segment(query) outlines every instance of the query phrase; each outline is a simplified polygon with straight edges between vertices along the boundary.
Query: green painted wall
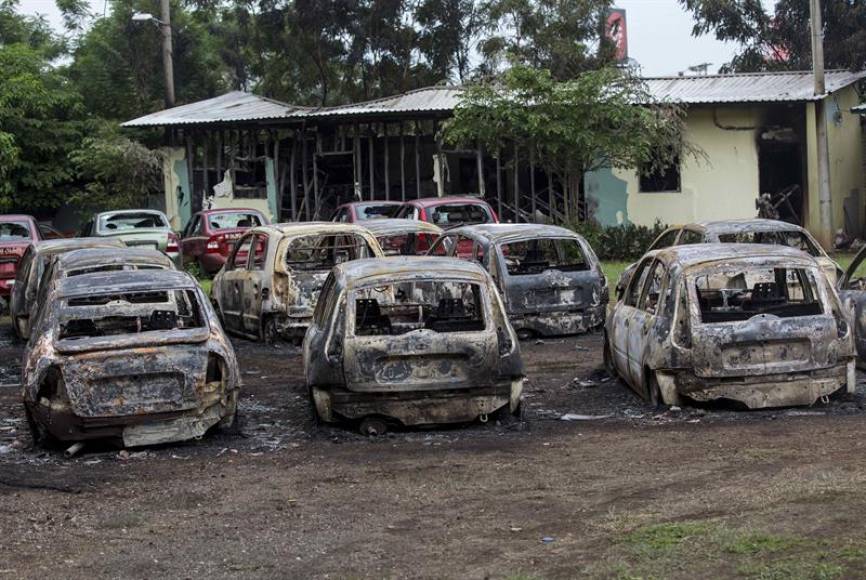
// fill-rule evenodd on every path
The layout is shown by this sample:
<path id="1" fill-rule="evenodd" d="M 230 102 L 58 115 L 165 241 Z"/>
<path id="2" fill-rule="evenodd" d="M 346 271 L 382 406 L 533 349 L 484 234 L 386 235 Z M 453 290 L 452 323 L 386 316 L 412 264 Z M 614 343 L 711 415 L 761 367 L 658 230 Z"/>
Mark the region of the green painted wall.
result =
<path id="1" fill-rule="evenodd" d="M 615 176 L 609 168 L 588 172 L 584 177 L 584 189 L 586 197 L 594 211 L 594 218 L 603 226 L 614 226 L 629 223 L 628 210 L 628 199 L 627 182 Z"/>

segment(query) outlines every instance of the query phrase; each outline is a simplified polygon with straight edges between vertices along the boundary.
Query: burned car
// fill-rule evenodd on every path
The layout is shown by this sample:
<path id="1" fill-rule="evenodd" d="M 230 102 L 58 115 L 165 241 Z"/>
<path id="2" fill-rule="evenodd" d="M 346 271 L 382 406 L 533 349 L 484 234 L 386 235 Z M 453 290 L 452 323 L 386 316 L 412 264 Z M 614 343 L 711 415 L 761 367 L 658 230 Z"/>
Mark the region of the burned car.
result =
<path id="1" fill-rule="evenodd" d="M 858 366 L 866 369 L 866 246 L 856 255 L 842 277 L 838 280 L 837 289 L 841 300 L 853 324 Z"/>
<path id="2" fill-rule="evenodd" d="M 814 237 L 803 227 L 783 221 L 758 218 L 700 222 L 668 228 L 654 240 L 647 251 L 676 246 L 707 243 L 737 243 L 778 245 L 796 248 L 814 257 L 833 285 L 843 272 L 838 264 L 828 255 Z M 623 273 L 617 285 L 617 292 L 621 293 L 637 265 L 632 263 Z"/>
<path id="3" fill-rule="evenodd" d="M 162 211 L 147 209 L 139 210 L 121 210 L 97 213 L 82 227 L 82 236 L 87 236 L 107 238 L 114 238 L 122 240 L 130 247 L 141 247 L 163 251 L 180 267 L 182 263 L 182 254 L 180 248 L 180 237 L 173 231 L 166 215 Z"/>
<path id="4" fill-rule="evenodd" d="M 524 378 L 519 345 L 489 273 L 476 264 L 447 258 L 396 257 L 383 260 L 361 260 L 336 266 L 325 282 L 315 315 L 304 340 L 303 355 L 306 380 L 316 415 L 321 421 L 360 420 L 362 433 L 381 433 L 391 421 L 406 426 L 485 420 L 499 410 L 503 416 L 519 412 Z"/>
<path id="5" fill-rule="evenodd" d="M 681 397 L 700 402 L 715 400 L 735 401 L 751 409 L 795 405 L 809 405 L 836 392 L 853 392 L 855 381 L 853 332 L 837 295 L 814 258 L 794 248 L 745 244 L 701 244 L 649 252 L 639 263 L 622 299 L 611 307 L 606 325 L 604 350 L 605 366 L 653 404 L 680 404 Z"/>
<path id="6" fill-rule="evenodd" d="M 438 226 L 426 222 L 402 219 L 383 219 L 365 221 L 363 226 L 375 236 L 386 256 L 405 255 L 425 255 L 431 247 L 443 232 Z"/>
<path id="7" fill-rule="evenodd" d="M 36 443 L 75 442 L 98 438 L 120 438 L 126 447 L 181 441 L 203 436 L 212 426 L 231 427 L 235 418 L 240 381 L 235 354 L 202 290 L 191 276 L 182 272 L 163 270 L 107 271 L 55 279 L 38 309 L 37 322 L 25 356 L 23 371 L 23 399 L 27 420 Z"/>
<path id="8" fill-rule="evenodd" d="M 356 259 L 383 256 L 379 243 L 367 230 L 357 225 L 328 222 L 306 222 L 302 223 L 269 225 L 250 229 L 237 243 L 223 268 L 214 278 L 211 293 L 226 329 L 239 335 L 271 342 L 279 337 L 300 340 L 311 320 L 321 286 L 330 271 L 335 265 Z"/>
<path id="9" fill-rule="evenodd" d="M 88 238 L 70 238 L 37 242 L 28 247 L 21 258 L 17 269 L 15 281 L 10 299 L 10 314 L 15 334 L 20 338 L 27 339 L 30 333 L 30 319 L 45 269 L 52 257 L 68 252 L 86 248 L 104 248 L 118 250 L 127 246 L 120 240 L 114 239 Z"/>
<path id="10" fill-rule="evenodd" d="M 492 276 L 504 300 L 509 319 L 520 337 L 564 335 L 584 332 L 601 327 L 604 322 L 609 293 L 606 279 L 594 251 L 583 237 L 565 228 L 536 224 L 486 224 L 460 227 L 447 231 L 431 250 L 430 254 L 455 257 L 481 263 Z"/>

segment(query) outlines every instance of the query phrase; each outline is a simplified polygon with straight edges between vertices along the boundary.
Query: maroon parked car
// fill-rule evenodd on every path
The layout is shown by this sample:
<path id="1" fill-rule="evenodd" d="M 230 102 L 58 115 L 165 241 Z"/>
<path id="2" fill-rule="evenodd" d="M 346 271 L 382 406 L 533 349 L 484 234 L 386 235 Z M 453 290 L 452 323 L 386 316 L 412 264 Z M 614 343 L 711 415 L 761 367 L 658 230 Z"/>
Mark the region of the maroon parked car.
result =
<path id="1" fill-rule="evenodd" d="M 413 219 L 432 223 L 444 229 L 464 225 L 471 225 L 500 222 L 497 215 L 488 203 L 480 198 L 468 196 L 447 196 L 441 197 L 422 198 L 406 201 L 396 216 L 398 218 Z"/>
<path id="2" fill-rule="evenodd" d="M 351 202 L 338 206 L 331 218 L 332 222 L 355 223 L 380 218 L 393 218 L 402 207 L 404 203 L 396 201 L 371 201 L 367 202 Z"/>
<path id="3" fill-rule="evenodd" d="M 10 215 L 0 215 L 0 297 L 5 303 L 11 294 L 11 286 L 15 279 L 18 263 L 20 258 L 31 243 L 42 240 L 38 222 L 32 216 L 8 214 Z"/>
<path id="4" fill-rule="evenodd" d="M 269 220 L 260 212 L 253 209 L 233 208 L 231 209 L 214 209 L 202 211 L 193 215 L 183 232 L 181 243 L 184 263 L 197 262 L 205 273 L 212 275 L 221 269 L 235 243 L 249 228 L 270 224 Z"/>

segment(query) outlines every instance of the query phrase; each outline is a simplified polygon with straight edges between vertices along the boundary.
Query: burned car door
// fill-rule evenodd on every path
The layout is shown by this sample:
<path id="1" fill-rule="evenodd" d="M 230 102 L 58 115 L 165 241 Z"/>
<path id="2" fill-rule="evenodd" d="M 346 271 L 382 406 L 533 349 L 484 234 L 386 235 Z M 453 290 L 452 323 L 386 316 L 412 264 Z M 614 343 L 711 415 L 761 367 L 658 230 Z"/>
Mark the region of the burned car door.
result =
<path id="1" fill-rule="evenodd" d="M 239 241 L 220 275 L 219 284 L 219 297 L 222 314 L 226 327 L 238 331 L 243 331 L 243 288 L 247 270 L 247 265 L 253 234 L 248 234 Z"/>
<path id="2" fill-rule="evenodd" d="M 260 331 L 262 318 L 263 302 L 270 296 L 271 280 L 265 279 L 271 276 L 266 259 L 271 255 L 269 251 L 269 236 L 263 233 L 255 234 L 252 244 L 250 258 L 247 265 L 247 270 L 244 274 L 243 289 L 244 300 L 243 317 L 245 333 L 258 335 Z"/>
<path id="3" fill-rule="evenodd" d="M 629 340 L 631 332 L 632 319 L 636 316 L 636 312 L 652 259 L 646 258 L 638 264 L 635 274 L 631 279 L 626 289 L 623 300 L 616 305 L 612 319 L 612 353 L 615 366 L 623 379 L 632 384 L 629 368 Z"/>
<path id="4" fill-rule="evenodd" d="M 420 279 L 399 283 L 360 287 L 348 294 L 346 306 L 346 323 L 342 357 L 346 387 L 353 391 L 380 391 L 444 390 L 476 387 L 494 383 L 495 377 L 490 377 L 491 361 L 499 360 L 497 334 L 493 329 L 492 298 L 489 286 L 469 281 L 442 279 Z"/>
<path id="5" fill-rule="evenodd" d="M 858 362 L 866 357 L 866 314 L 864 310 L 866 306 L 866 248 L 863 248 L 855 257 L 839 283 L 839 296 L 846 312 L 853 323 Z"/>
<path id="6" fill-rule="evenodd" d="M 629 375 L 635 388 L 641 388 L 646 386 L 646 378 L 644 374 L 645 355 L 649 342 L 657 339 L 654 335 L 653 330 L 656 325 L 660 309 L 667 302 L 665 294 L 669 293 L 668 274 L 664 264 L 656 259 L 648 270 L 648 274 L 642 288 L 637 306 L 634 310 L 630 324 L 627 342 L 627 353 L 629 364 Z M 646 396 L 651 396 L 647 391 Z"/>

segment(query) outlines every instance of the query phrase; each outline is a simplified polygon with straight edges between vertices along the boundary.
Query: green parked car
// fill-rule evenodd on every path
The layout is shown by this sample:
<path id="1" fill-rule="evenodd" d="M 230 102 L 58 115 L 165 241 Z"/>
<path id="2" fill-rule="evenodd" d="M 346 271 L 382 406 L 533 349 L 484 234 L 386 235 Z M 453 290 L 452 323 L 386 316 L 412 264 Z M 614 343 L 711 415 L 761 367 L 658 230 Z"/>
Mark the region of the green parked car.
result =
<path id="1" fill-rule="evenodd" d="M 168 219 L 163 212 L 156 210 L 120 210 L 95 214 L 83 228 L 80 235 L 86 237 L 109 237 L 121 239 L 130 247 L 141 247 L 159 250 L 167 254 L 178 267 L 182 267 L 182 255 L 180 251 L 179 236 L 172 230 Z"/>

